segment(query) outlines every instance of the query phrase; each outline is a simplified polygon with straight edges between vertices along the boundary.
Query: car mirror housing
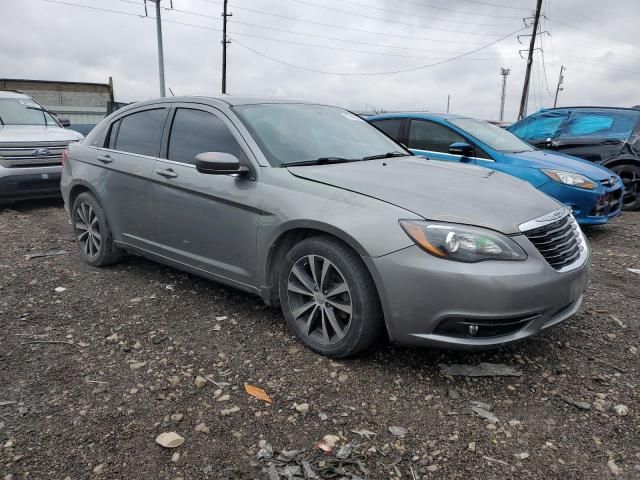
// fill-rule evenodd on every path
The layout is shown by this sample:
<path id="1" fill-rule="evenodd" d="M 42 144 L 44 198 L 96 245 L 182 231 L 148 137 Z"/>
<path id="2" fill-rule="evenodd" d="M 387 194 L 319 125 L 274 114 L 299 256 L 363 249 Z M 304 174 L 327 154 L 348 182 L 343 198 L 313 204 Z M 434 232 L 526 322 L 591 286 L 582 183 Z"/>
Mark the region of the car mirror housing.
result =
<path id="1" fill-rule="evenodd" d="M 66 117 L 62 117 L 58 116 L 57 119 L 61 126 L 67 128 L 65 127 L 69 127 L 71 124 L 70 120 Z"/>
<path id="2" fill-rule="evenodd" d="M 195 165 L 198 172 L 205 174 L 223 175 L 234 174 L 243 174 L 248 172 L 248 167 L 241 165 L 237 157 L 231 154 L 220 152 L 204 152 L 196 155 L 195 160 Z"/>
<path id="3" fill-rule="evenodd" d="M 455 155 L 469 156 L 473 156 L 474 152 L 473 146 L 467 143 L 463 142 L 454 142 L 449 147 L 449 153 Z"/>

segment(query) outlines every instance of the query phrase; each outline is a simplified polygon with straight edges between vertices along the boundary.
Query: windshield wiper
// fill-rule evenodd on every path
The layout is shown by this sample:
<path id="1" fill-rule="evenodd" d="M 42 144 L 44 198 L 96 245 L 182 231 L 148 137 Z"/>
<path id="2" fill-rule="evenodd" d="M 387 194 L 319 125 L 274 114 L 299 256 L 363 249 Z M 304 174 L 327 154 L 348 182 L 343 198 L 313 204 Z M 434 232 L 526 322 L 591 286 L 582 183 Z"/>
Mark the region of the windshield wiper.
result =
<path id="1" fill-rule="evenodd" d="M 4 127 L 5 123 L 0 115 L 0 125 L 1 123 Z"/>
<path id="2" fill-rule="evenodd" d="M 396 151 L 392 152 L 388 152 L 383 154 L 374 155 L 363 157 L 362 161 L 363 160 L 372 160 L 389 158 L 398 157 L 411 156 L 408 154 Z"/>
<path id="3" fill-rule="evenodd" d="M 350 159 L 339 157 L 321 157 L 316 159 L 306 160 L 291 162 L 282 164 L 283 167 L 295 166 L 318 165 L 326 164 L 345 163 L 355 161 L 358 159 Z"/>

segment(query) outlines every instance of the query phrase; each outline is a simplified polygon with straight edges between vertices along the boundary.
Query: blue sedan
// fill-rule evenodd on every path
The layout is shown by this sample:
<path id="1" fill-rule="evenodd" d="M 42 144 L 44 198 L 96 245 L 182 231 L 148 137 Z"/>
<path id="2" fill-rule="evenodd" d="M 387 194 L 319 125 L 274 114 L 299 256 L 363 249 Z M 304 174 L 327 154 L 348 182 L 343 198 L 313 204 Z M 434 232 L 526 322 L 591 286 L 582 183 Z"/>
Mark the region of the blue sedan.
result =
<path id="1" fill-rule="evenodd" d="M 452 114 L 410 113 L 397 113 L 367 117 L 369 121 L 399 143 L 406 145 L 413 153 L 433 159 L 473 164 L 509 174 L 527 181 L 538 189 L 570 207 L 579 223 L 583 225 L 605 224 L 610 218 L 620 215 L 623 186 L 619 176 L 606 168 L 571 156 L 539 150 L 507 131 L 484 121 Z"/>

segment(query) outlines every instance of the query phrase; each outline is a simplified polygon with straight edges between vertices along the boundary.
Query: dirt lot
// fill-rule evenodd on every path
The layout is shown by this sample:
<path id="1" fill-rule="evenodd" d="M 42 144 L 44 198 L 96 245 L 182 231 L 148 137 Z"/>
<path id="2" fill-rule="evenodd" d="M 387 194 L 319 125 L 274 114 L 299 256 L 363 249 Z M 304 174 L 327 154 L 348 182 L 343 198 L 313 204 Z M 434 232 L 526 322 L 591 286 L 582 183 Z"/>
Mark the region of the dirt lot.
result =
<path id="1" fill-rule="evenodd" d="M 0 210 L 0 470 L 2 479 L 164 479 L 325 478 L 568 479 L 640 478 L 640 275 L 627 269 L 640 269 L 640 214 L 628 214 L 609 226 L 587 231 L 593 249 L 591 282 L 582 312 L 542 337 L 499 351 L 471 355 L 382 345 L 357 359 L 335 362 L 304 350 L 287 332 L 279 310 L 263 306 L 260 299 L 133 256 L 113 268 L 94 269 L 79 261 L 61 203 L 31 202 Z M 438 364 L 477 364 L 481 362 L 502 363 L 515 367 L 522 376 L 469 378 L 444 376 Z M 154 441 L 160 433 L 175 431 L 185 439 L 177 449 L 164 449 Z M 273 399 L 272 406 L 245 394 L 245 382 L 265 389 Z M 324 443 L 338 443 L 330 454 L 313 446 L 329 434 Z M 193 381 L 198 372 L 212 380 L 198 389 Z M 30 253 L 65 250 L 56 256 L 27 258 Z"/>

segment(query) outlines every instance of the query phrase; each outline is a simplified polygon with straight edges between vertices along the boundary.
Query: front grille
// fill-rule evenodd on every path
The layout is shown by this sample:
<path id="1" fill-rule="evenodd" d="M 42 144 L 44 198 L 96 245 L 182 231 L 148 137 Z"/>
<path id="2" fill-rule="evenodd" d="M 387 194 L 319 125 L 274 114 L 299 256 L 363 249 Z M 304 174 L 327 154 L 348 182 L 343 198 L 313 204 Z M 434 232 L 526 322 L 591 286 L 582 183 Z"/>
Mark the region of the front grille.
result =
<path id="1" fill-rule="evenodd" d="M 516 317 L 484 319 L 464 318 L 450 317 L 440 322 L 434 331 L 435 334 L 444 335 L 459 338 L 486 338 L 512 334 L 522 329 L 535 320 L 541 317 L 542 313 L 533 313 Z M 475 327 L 475 333 L 470 333 L 469 327 Z"/>
<path id="2" fill-rule="evenodd" d="M 58 141 L 54 142 L 6 142 L 0 143 L 0 166 L 7 168 L 19 168 L 49 166 L 61 165 L 62 161 L 62 154 L 70 142 L 68 141 Z"/>
<path id="3" fill-rule="evenodd" d="M 523 232 L 553 269 L 560 270 L 578 260 L 582 252 L 586 249 L 586 245 L 580 233 L 579 227 L 571 215 L 567 215 L 561 219 L 537 228 Z"/>
<path id="4" fill-rule="evenodd" d="M 54 148 L 57 147 L 65 149 L 71 141 L 28 141 L 26 142 L 0 142 L 0 149 L 13 148 L 29 148 L 46 147 L 50 147 Z"/>
<path id="5" fill-rule="evenodd" d="M 595 206 L 590 216 L 596 216 L 605 217 L 618 212 L 621 206 L 622 188 L 611 192 L 608 192 L 599 197 Z"/>

